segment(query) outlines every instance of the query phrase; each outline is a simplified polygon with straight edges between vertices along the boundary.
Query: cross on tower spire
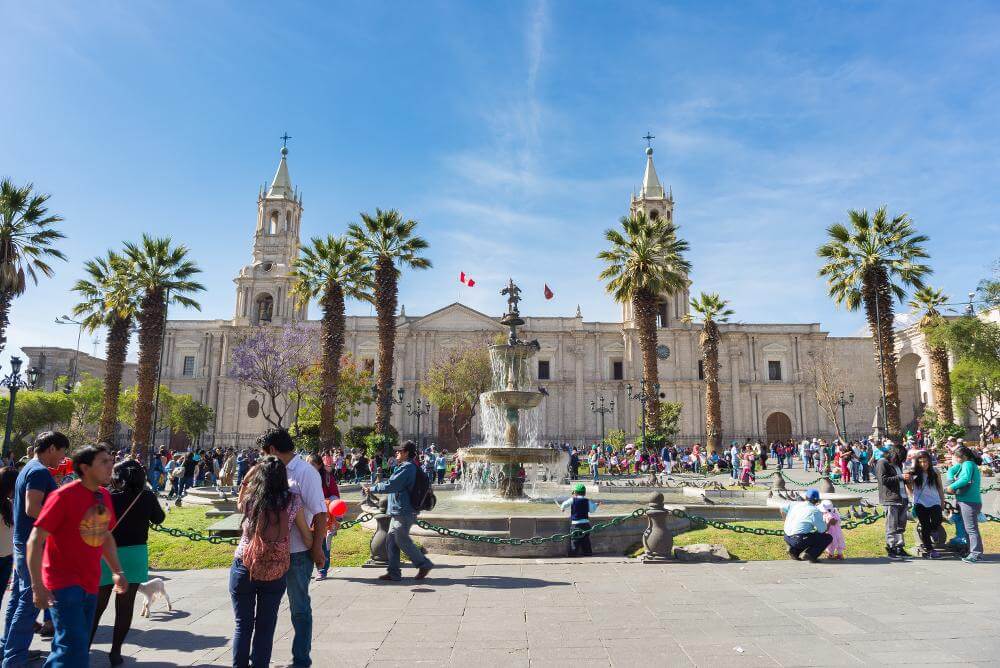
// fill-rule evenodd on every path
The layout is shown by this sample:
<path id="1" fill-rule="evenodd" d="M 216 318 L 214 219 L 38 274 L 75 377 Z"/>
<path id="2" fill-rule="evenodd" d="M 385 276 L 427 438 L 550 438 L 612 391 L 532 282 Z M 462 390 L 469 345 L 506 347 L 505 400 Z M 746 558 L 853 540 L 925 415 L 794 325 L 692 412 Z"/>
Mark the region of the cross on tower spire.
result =
<path id="1" fill-rule="evenodd" d="M 643 137 L 641 137 L 647 141 L 647 148 L 651 148 L 651 140 L 655 138 L 649 131 L 647 131 L 647 135 Z"/>
<path id="2" fill-rule="evenodd" d="M 287 134 L 287 132 L 285 132 L 280 138 L 283 142 L 283 148 L 287 148 L 287 140 L 291 139 L 292 137 Z"/>

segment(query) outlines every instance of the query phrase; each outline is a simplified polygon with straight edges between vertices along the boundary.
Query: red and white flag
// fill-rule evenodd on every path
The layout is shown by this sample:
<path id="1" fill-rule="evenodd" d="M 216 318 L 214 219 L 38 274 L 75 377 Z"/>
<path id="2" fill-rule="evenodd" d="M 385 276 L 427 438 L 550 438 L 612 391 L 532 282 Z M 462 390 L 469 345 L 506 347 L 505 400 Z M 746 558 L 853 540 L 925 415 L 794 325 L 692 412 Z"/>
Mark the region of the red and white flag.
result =
<path id="1" fill-rule="evenodd" d="M 468 287 L 472 287 L 475 285 L 475 281 L 470 277 L 465 274 L 465 272 L 460 272 L 459 281 Z"/>
<path id="2" fill-rule="evenodd" d="M 544 284 L 544 296 L 546 300 L 551 300 L 554 296 L 554 294 L 547 284 Z"/>

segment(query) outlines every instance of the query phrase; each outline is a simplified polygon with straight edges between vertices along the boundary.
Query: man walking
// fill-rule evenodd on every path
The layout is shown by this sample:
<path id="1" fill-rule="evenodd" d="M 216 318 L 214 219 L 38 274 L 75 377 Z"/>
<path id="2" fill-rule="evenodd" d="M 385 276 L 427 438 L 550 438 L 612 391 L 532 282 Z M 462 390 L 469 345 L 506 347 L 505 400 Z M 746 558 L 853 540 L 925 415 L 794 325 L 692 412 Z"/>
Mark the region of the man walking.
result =
<path id="1" fill-rule="evenodd" d="M 326 535 L 328 516 L 320 475 L 316 468 L 295 454 L 293 440 L 285 429 L 269 429 L 260 439 L 262 449 L 266 455 L 274 455 L 285 464 L 290 485 L 296 487 L 301 499 L 306 520 L 313 529 L 312 545 L 305 544 L 298 530 L 289 533 L 290 565 L 287 574 L 287 590 L 294 636 L 292 647 L 293 666 L 305 668 L 311 666 L 311 645 L 313 624 L 310 595 L 308 589 L 314 565 L 318 568 L 324 568 L 326 561 L 323 546 Z"/>
<path id="2" fill-rule="evenodd" d="M 38 613 L 33 601 L 31 577 L 27 562 L 27 541 L 48 495 L 57 489 L 57 484 L 49 470 L 61 462 L 69 446 L 69 439 L 62 432 L 48 431 L 39 435 L 33 449 L 33 458 L 26 464 L 17 477 L 13 499 L 13 546 L 14 568 L 10 597 L 6 617 L 3 656 L 3 668 L 19 668 L 27 664 L 34 626 Z"/>
<path id="3" fill-rule="evenodd" d="M 413 565 L 418 569 L 415 579 L 422 580 L 426 577 L 434 565 L 413 542 L 409 534 L 411 528 L 415 522 L 418 510 L 414 508 L 411 496 L 416 479 L 417 470 L 412 460 L 416 457 L 416 446 L 411 440 L 395 447 L 396 467 L 389 478 L 372 486 L 362 486 L 363 493 L 388 493 L 388 504 L 387 511 L 391 518 L 387 539 L 388 563 L 387 573 L 377 579 L 384 581 L 401 581 L 401 552 L 405 553 Z"/>
<path id="4" fill-rule="evenodd" d="M 816 563 L 824 549 L 832 542 L 832 537 L 826 531 L 827 526 L 819 507 L 820 495 L 817 489 L 808 489 L 805 493 L 805 500 L 783 505 L 780 512 L 785 515 L 784 530 L 784 538 L 788 546 L 788 552 L 792 559 L 800 560 L 803 552 L 811 563 Z"/>
<path id="5" fill-rule="evenodd" d="M 910 556 L 904 549 L 906 528 L 909 503 L 905 485 L 910 479 L 910 473 L 902 470 L 902 463 L 905 459 L 905 452 L 899 447 L 891 445 L 883 458 L 879 460 L 876 466 L 876 478 L 878 485 L 878 498 L 885 511 L 885 535 L 887 556 L 891 559 L 903 559 Z"/>
<path id="6" fill-rule="evenodd" d="M 103 445 L 90 445 L 79 450 L 72 455 L 73 467 L 78 479 L 52 492 L 38 517 L 27 544 L 27 559 L 32 581 L 33 601 L 36 608 L 51 608 L 55 632 L 52 644 L 52 652 L 45 664 L 51 666 L 89 666 L 90 642 L 100 580 L 102 555 L 111 570 L 116 593 L 125 593 L 128 585 L 118 559 L 116 543 L 111 531 L 116 521 L 112 498 L 104 486 L 110 484 L 114 460 L 109 449 Z"/>

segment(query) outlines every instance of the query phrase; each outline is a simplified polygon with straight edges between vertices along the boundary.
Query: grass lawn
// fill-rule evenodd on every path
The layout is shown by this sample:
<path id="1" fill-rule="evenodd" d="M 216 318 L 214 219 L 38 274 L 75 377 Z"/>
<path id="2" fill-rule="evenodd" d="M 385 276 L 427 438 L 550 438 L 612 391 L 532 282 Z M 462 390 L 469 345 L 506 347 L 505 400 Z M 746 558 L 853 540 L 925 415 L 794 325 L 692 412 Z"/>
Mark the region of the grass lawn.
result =
<path id="1" fill-rule="evenodd" d="M 758 536 L 750 534 L 739 534 L 709 527 L 677 535 L 674 539 L 674 546 L 684 546 L 699 543 L 722 544 L 734 558 L 742 560 L 767 560 L 788 559 L 786 544 L 781 536 Z M 847 546 L 846 557 L 884 557 L 884 519 L 873 524 L 844 532 Z M 991 522 L 981 523 L 980 528 L 987 553 L 1000 549 L 1000 524 Z M 747 521 L 737 523 L 746 526 L 780 529 L 783 523 L 779 521 Z M 914 541 L 914 521 L 909 521 L 907 527 L 906 540 L 909 553 L 915 554 L 916 545 Z M 953 535 L 954 531 L 949 531 L 949 536 Z"/>
<path id="2" fill-rule="evenodd" d="M 227 544 L 214 545 L 207 542 L 197 542 L 181 537 L 172 537 L 165 533 L 150 531 L 149 538 L 150 568 L 168 570 L 223 568 L 231 565 L 234 546 Z M 357 526 L 339 533 L 331 542 L 331 566 L 359 566 L 370 557 L 369 546 L 371 532 Z M 172 507 L 163 526 L 171 528 L 199 531 L 205 533 L 208 526 L 216 522 L 216 518 L 207 518 L 205 507 Z"/>

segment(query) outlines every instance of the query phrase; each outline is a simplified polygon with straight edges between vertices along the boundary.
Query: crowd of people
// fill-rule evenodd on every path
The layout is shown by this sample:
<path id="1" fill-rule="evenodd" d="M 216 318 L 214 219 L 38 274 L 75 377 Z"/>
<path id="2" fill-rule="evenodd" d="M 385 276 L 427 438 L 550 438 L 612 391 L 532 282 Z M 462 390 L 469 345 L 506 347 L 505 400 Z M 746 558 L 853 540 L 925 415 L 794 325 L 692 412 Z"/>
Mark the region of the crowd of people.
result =
<path id="1" fill-rule="evenodd" d="M 312 611 L 309 587 L 315 568 L 318 580 L 326 577 L 330 566 L 330 543 L 339 525 L 328 504 L 340 498 L 339 484 L 363 481 L 363 493 L 387 494 L 387 511 L 391 518 L 387 537 L 388 569 L 378 580 L 400 581 L 404 554 L 421 580 L 435 567 L 409 536 L 431 483 L 462 478 L 463 460 L 432 445 L 421 449 L 409 440 L 397 447 L 391 460 L 337 448 L 300 456 L 288 431 L 273 428 L 258 439 L 259 449 L 197 449 L 184 453 L 158 452 L 147 466 L 103 444 L 82 446 L 69 456 L 70 440 L 60 432 L 41 433 L 25 460 L 0 468 L 0 587 L 11 589 L 1 643 L 3 667 L 25 665 L 32 657 L 29 649 L 35 633 L 53 636 L 48 666 L 85 666 L 101 619 L 114 596 L 114 618 L 109 663 L 120 666 L 139 586 L 149 579 L 148 529 L 166 519 L 160 496 L 181 499 L 191 488 L 205 483 L 238 487 L 238 509 L 244 516 L 230 571 L 229 588 L 235 622 L 233 666 L 269 665 L 280 603 L 287 594 L 294 635 L 291 666 L 311 666 Z M 697 444 L 688 449 L 670 445 L 655 452 L 629 445 L 619 449 L 595 445 L 583 455 L 568 445 L 556 446 L 569 454 L 569 477 L 577 477 L 583 459 L 594 475 L 660 472 L 728 470 L 745 484 L 773 460 L 777 467 L 832 472 L 843 481 L 874 481 L 885 518 L 886 555 L 891 559 L 906 559 L 906 528 L 910 518 L 918 522 L 918 555 L 938 559 L 944 523 L 955 526 L 950 545 L 963 554 L 965 563 L 978 563 L 984 551 L 979 522 L 982 505 L 982 477 L 1000 463 L 994 451 L 974 449 L 954 438 L 937 444 L 918 433 L 898 444 L 874 437 L 851 442 L 810 439 L 796 443 L 777 442 L 764 449 L 758 442 L 732 443 L 728 453 L 708 453 Z M 843 559 L 850 551 L 838 509 L 816 489 L 808 489 L 800 502 L 783 505 L 785 538 L 791 558 L 817 561 L 825 551 L 831 559 Z M 569 555 L 590 555 L 590 515 L 600 503 L 586 497 L 586 486 L 577 482 L 561 507 L 568 515 L 573 535 Z"/>

